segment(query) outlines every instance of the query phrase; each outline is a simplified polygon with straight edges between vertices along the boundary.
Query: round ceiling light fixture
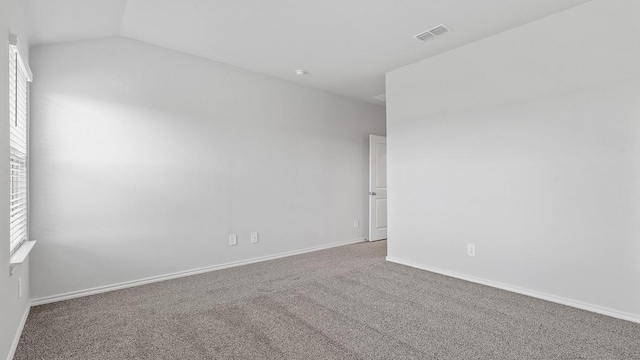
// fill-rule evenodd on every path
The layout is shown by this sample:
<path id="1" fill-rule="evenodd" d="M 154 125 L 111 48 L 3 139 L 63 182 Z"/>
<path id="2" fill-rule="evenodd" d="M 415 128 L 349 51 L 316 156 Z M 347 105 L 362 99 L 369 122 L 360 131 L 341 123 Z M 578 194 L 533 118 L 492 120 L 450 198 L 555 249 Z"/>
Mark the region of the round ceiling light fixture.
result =
<path id="1" fill-rule="evenodd" d="M 302 69 L 297 69 L 299 70 L 295 70 L 296 75 L 300 76 L 304 76 L 309 74 L 308 73 L 307 71 Z"/>

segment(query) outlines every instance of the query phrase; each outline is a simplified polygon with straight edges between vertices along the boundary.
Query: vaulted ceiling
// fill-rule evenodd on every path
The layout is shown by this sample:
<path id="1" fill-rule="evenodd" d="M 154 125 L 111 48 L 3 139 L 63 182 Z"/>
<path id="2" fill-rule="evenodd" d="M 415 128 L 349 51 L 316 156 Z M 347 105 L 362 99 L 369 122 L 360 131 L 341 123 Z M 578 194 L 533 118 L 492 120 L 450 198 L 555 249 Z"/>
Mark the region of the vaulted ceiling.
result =
<path id="1" fill-rule="evenodd" d="M 384 74 L 389 71 L 501 32 L 589 1 L 584 0 L 376 0 L 69 0 L 24 0 L 31 31 L 30 38 L 32 45 L 45 44 L 115 36 L 122 36 L 210 59 L 343 95 L 375 103 L 372 97 L 384 93 Z M 441 23 L 446 24 L 455 31 L 423 43 L 411 37 Z M 306 69 L 310 75 L 301 77 L 295 75 L 295 69 Z"/>

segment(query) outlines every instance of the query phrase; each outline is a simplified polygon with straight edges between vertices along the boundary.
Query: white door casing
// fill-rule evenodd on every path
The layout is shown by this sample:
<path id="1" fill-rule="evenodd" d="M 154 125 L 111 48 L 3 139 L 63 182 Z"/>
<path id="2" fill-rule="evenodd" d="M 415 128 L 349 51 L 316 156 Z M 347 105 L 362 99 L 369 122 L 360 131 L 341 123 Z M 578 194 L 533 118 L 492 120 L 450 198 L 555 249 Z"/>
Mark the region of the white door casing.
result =
<path id="1" fill-rule="evenodd" d="M 382 136 L 370 135 L 370 169 L 369 202 L 369 241 L 383 240 L 387 238 L 387 193 L 386 138 Z"/>

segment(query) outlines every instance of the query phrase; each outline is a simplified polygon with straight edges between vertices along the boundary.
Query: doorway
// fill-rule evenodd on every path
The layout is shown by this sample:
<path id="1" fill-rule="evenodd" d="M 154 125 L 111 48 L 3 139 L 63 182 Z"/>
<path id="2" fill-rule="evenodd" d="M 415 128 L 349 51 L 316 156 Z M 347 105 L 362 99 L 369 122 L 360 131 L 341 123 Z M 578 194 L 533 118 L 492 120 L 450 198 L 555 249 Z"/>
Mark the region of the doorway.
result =
<path id="1" fill-rule="evenodd" d="M 382 136 L 370 135 L 370 168 L 369 191 L 369 241 L 374 241 L 387 239 L 387 150 L 386 137 Z"/>

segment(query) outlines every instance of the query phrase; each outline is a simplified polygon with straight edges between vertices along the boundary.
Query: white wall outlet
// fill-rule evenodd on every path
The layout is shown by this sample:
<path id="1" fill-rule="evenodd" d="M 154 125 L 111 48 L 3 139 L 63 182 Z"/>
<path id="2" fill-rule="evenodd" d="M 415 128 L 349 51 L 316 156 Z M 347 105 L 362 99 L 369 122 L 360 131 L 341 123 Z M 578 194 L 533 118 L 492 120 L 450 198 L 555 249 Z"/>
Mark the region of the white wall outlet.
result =
<path id="1" fill-rule="evenodd" d="M 475 244 L 468 244 L 467 247 L 467 255 L 470 256 L 474 256 L 476 255 Z"/>
<path id="2" fill-rule="evenodd" d="M 258 233 L 256 232 L 252 232 L 251 235 L 251 243 L 258 243 Z"/>
<path id="3" fill-rule="evenodd" d="M 359 220 L 354 220 L 354 228 L 359 228 Z"/>
<path id="4" fill-rule="evenodd" d="M 20 300 L 22 296 L 22 282 L 21 278 L 18 278 L 18 294 Z"/>
<path id="5" fill-rule="evenodd" d="M 229 244 L 230 246 L 234 246 L 237 245 L 237 236 L 236 234 L 233 234 L 229 235 Z"/>

